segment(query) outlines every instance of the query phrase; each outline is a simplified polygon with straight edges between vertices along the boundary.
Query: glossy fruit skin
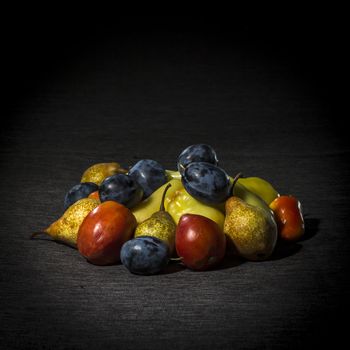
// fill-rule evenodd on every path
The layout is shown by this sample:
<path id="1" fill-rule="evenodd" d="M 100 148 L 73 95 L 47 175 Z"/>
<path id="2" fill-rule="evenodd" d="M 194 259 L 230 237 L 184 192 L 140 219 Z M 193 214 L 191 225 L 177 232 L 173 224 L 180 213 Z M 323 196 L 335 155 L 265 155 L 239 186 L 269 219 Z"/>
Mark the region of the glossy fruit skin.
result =
<path id="1" fill-rule="evenodd" d="M 94 199 L 100 202 L 99 193 L 98 189 L 97 191 L 95 191 L 89 194 L 88 198 L 93 199 Z"/>
<path id="2" fill-rule="evenodd" d="M 112 201 L 106 201 L 99 205 L 86 216 L 79 229 L 78 233 L 77 246 L 80 253 L 83 256 L 90 262 L 96 265 L 108 265 L 116 263 L 120 260 L 120 252 L 122 245 L 132 237 L 136 224 L 136 219 L 129 209 L 119 203 Z"/>
<path id="3" fill-rule="evenodd" d="M 193 197 L 182 187 L 175 192 L 172 197 L 170 201 L 167 205 L 167 210 L 177 224 L 183 214 L 197 214 L 202 215 L 212 220 L 218 224 L 220 228 L 223 228 L 224 222 L 225 217 L 223 212 L 217 207 L 219 206 L 205 204 L 197 200 Z"/>
<path id="4" fill-rule="evenodd" d="M 128 175 L 132 177 L 142 187 L 144 192 L 143 197 L 144 199 L 148 197 L 156 190 L 161 186 L 167 182 L 167 177 L 166 172 L 162 165 L 155 161 L 150 159 L 144 159 L 139 161 L 129 170 Z"/>
<path id="5" fill-rule="evenodd" d="M 79 199 L 86 198 L 93 192 L 97 191 L 99 186 L 94 183 L 90 182 L 83 182 L 85 183 L 80 183 L 74 186 L 69 190 L 65 196 L 64 203 L 64 210 L 67 210 L 71 205 L 79 200 Z"/>
<path id="6" fill-rule="evenodd" d="M 166 266 L 169 260 L 169 250 L 167 245 L 161 240 L 155 237 L 147 236 L 141 236 L 125 242 L 121 250 L 121 262 L 131 273 L 143 275 L 150 275 L 158 273 Z"/>
<path id="7" fill-rule="evenodd" d="M 181 175 L 182 175 L 185 169 L 190 163 L 197 162 L 205 162 L 210 163 L 214 165 L 218 165 L 218 159 L 215 151 L 210 145 L 204 144 L 195 144 L 189 146 L 181 152 L 178 158 L 177 167 Z"/>
<path id="8" fill-rule="evenodd" d="M 184 189 L 181 180 L 173 179 L 168 182 L 155 191 L 151 196 L 144 200 L 134 207 L 133 206 L 132 211 L 136 218 L 139 224 L 148 219 L 153 214 L 157 212 L 160 208 L 162 196 L 165 188 L 169 183 L 171 186 L 167 192 L 165 198 L 165 209 L 167 210 L 168 205 L 171 201 L 173 197 L 178 189 Z"/>
<path id="9" fill-rule="evenodd" d="M 110 200 L 115 201 L 129 208 L 131 208 L 141 201 L 143 196 L 143 190 L 141 186 L 130 176 L 123 174 L 117 174 L 109 177 L 104 180 L 101 184 L 99 190 L 99 195 L 101 202 L 110 201 Z"/>
<path id="10" fill-rule="evenodd" d="M 190 195 L 206 204 L 215 204 L 224 202 L 230 196 L 231 186 L 229 177 L 223 169 L 212 164 L 204 162 L 196 162 L 188 165 L 185 170 L 182 177 L 182 182 L 186 190 Z"/>
<path id="11" fill-rule="evenodd" d="M 226 248 L 226 238 L 224 233 L 214 221 L 201 215 L 193 214 L 185 214 L 180 219 L 176 232 L 176 250 L 178 255 L 186 266 L 191 269 L 201 271 L 206 270 L 220 263 L 224 257 Z"/>
<path id="12" fill-rule="evenodd" d="M 127 173 L 127 170 L 122 168 L 119 163 L 115 162 L 110 162 L 108 163 L 98 163 L 91 166 L 87 169 L 85 170 L 83 174 L 80 182 L 92 182 L 98 184 L 96 185 L 100 185 L 104 179 L 110 176 L 120 173 Z"/>
<path id="13" fill-rule="evenodd" d="M 288 196 L 284 195 L 277 198 L 271 202 L 270 207 L 273 211 L 278 228 L 279 237 L 284 240 L 289 241 L 295 241 L 301 238 L 305 231 L 305 227 L 301 204 L 298 199 L 292 196 Z"/>
<path id="14" fill-rule="evenodd" d="M 280 195 L 279 194 L 269 182 L 259 177 L 249 177 L 245 178 L 239 178 L 237 182 L 241 184 L 250 191 L 259 196 L 268 205 L 276 198 Z"/>

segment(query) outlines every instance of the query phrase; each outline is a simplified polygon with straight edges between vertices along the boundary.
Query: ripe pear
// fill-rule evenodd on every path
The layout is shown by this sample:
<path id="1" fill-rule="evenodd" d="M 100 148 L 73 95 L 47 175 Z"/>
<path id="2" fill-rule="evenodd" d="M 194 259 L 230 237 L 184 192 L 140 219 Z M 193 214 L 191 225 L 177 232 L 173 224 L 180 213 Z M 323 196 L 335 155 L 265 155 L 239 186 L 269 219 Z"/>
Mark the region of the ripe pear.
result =
<path id="1" fill-rule="evenodd" d="M 247 259 L 252 261 L 265 260 L 272 254 L 277 240 L 277 226 L 272 213 L 257 206 L 250 205 L 238 197 L 232 196 L 227 200 L 225 205 L 226 213 L 224 225 L 224 232 L 226 235 L 228 240 L 237 250 L 238 254 Z"/>
<path id="2" fill-rule="evenodd" d="M 150 236 L 155 237 L 162 240 L 168 245 L 170 254 L 174 253 L 175 246 L 175 242 L 176 224 L 173 219 L 169 213 L 165 211 L 164 204 L 166 193 L 172 184 L 168 183 L 163 192 L 161 203 L 159 211 L 154 213 L 147 219 L 141 223 L 136 227 L 135 233 L 135 237 L 146 236 Z"/>
<path id="3" fill-rule="evenodd" d="M 79 200 L 70 206 L 58 220 L 54 222 L 46 229 L 42 231 L 33 233 L 31 238 L 33 238 L 40 234 L 45 234 L 57 241 L 59 241 L 69 245 L 76 248 L 77 242 L 77 237 L 80 226 L 87 215 L 94 209 L 99 205 L 99 201 L 89 198 L 84 198 Z"/>
<path id="4" fill-rule="evenodd" d="M 80 182 L 92 182 L 98 184 L 96 185 L 100 185 L 104 179 L 110 176 L 120 173 L 127 173 L 127 170 L 122 168 L 119 163 L 113 162 L 109 162 L 111 163 L 98 163 L 93 165 L 87 169 L 85 171 L 83 174 Z"/>

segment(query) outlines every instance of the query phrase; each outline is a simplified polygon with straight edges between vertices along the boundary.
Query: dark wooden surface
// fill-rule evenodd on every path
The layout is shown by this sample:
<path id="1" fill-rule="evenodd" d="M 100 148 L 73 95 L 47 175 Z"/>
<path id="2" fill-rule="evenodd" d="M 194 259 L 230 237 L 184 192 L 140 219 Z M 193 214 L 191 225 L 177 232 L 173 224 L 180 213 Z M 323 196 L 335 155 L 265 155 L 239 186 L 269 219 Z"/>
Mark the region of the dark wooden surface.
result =
<path id="1" fill-rule="evenodd" d="M 174 31 L 134 32 L 118 28 L 81 34 L 78 30 L 72 36 L 53 28 L 40 38 L 35 30 L 17 32 L 8 47 L 17 48 L 6 56 L 10 64 L 7 73 L 8 90 L 0 148 L 1 165 L 0 286 L 0 348 L 71 349 L 242 349 L 305 348 L 327 343 L 334 345 L 346 336 L 343 318 L 347 319 L 349 308 L 349 241 L 348 237 L 349 148 L 338 112 L 334 108 L 335 74 L 339 68 L 329 52 L 334 52 L 334 40 L 319 23 L 315 23 L 317 30 L 305 24 L 303 30 L 290 27 L 251 28 L 248 23 L 247 27 L 221 33 Z M 226 261 L 219 269 L 198 273 L 170 267 L 164 274 L 146 277 L 132 275 L 121 265 L 98 267 L 87 263 L 74 249 L 46 240 L 29 240 L 30 233 L 45 227 L 61 215 L 64 195 L 69 188 L 78 182 L 83 171 L 96 162 L 117 161 L 127 167 L 143 157 L 158 160 L 167 168 L 175 168 L 177 156 L 185 146 L 199 142 L 211 144 L 217 151 L 221 166 L 231 174 L 241 171 L 247 176 L 259 176 L 269 180 L 281 194 L 294 194 L 302 202 L 306 220 L 306 238 L 291 247 L 280 247 L 269 261 L 259 263 Z"/>

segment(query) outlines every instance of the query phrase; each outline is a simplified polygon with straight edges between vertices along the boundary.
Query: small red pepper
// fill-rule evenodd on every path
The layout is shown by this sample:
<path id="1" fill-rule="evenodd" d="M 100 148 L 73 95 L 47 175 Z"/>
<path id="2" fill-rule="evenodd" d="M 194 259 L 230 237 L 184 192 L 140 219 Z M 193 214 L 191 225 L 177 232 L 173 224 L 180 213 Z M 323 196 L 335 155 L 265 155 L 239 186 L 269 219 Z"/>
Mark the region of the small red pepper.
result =
<path id="1" fill-rule="evenodd" d="M 270 208 L 273 210 L 277 225 L 280 238 L 287 241 L 295 241 L 301 238 L 305 231 L 305 226 L 302 212 L 301 203 L 294 197 L 290 195 L 288 196 L 284 195 L 276 198 L 270 204 Z"/>

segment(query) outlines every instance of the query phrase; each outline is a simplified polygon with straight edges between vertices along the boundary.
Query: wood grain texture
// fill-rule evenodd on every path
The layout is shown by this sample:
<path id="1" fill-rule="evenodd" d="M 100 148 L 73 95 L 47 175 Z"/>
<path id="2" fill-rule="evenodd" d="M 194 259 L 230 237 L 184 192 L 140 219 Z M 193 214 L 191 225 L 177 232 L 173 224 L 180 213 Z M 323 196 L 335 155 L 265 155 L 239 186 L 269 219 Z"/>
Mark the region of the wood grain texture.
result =
<path id="1" fill-rule="evenodd" d="M 58 69 L 41 75 L 39 83 L 10 100 L 5 125 L 1 132 L 1 158 L 0 293 L 0 348 L 71 349 L 278 349 L 311 347 L 327 343 L 334 345 L 345 336 L 342 319 L 349 312 L 349 241 L 348 237 L 349 149 L 331 105 L 329 88 L 312 82 L 296 45 L 289 50 L 288 42 L 275 56 L 259 46 L 239 45 L 226 34 L 224 38 L 185 33 L 112 35 L 96 48 L 96 42 L 86 42 L 83 50 L 62 62 L 57 59 L 47 64 Z M 306 219 L 306 238 L 291 247 L 279 246 L 271 260 L 259 263 L 227 260 L 219 269 L 200 273 L 171 266 L 164 274 L 145 277 L 132 275 L 121 265 L 98 267 L 87 263 L 74 249 L 46 240 L 28 240 L 31 232 L 46 227 L 62 213 L 64 195 L 68 189 L 78 182 L 84 169 L 97 162 L 116 161 L 127 167 L 142 158 L 155 158 L 167 168 L 175 168 L 177 156 L 185 146 L 199 142 L 211 144 L 217 151 L 221 166 L 231 174 L 241 171 L 247 176 L 260 176 L 270 181 L 282 193 L 295 195 L 302 201 Z"/>

